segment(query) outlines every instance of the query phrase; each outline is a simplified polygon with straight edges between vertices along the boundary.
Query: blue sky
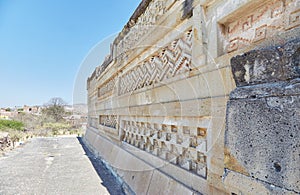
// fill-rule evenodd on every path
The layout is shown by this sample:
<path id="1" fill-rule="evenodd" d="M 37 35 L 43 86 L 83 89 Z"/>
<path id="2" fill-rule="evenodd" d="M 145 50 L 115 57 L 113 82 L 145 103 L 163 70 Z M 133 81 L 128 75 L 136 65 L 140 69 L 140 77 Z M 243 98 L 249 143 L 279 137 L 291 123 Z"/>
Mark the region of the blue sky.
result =
<path id="1" fill-rule="evenodd" d="M 70 104 L 73 102 L 73 95 L 75 103 L 84 102 L 86 97 L 85 86 L 87 77 L 93 70 L 96 65 L 100 64 L 109 51 L 109 44 L 113 38 L 124 26 L 140 2 L 140 0 L 0 0 L 0 107 L 31 105 L 41 105 L 45 103 L 52 97 L 60 97 Z M 94 56 L 91 62 L 85 60 L 86 56 Z"/>

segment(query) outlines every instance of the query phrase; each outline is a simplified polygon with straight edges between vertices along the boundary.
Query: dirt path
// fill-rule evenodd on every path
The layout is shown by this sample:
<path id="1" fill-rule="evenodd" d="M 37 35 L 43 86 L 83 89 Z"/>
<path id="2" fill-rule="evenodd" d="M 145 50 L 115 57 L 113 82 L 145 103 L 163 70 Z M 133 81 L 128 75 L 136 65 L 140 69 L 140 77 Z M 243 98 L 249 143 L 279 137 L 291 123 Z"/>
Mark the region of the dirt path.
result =
<path id="1" fill-rule="evenodd" d="M 8 153 L 7 157 L 0 157 L 0 195 L 21 194 L 21 195 L 36 194 L 50 194 L 61 195 L 78 194 L 87 194 L 91 195 L 96 194 L 123 194 L 120 185 L 105 168 L 98 159 L 94 158 L 90 152 L 80 144 L 80 140 L 75 137 L 60 137 L 56 138 L 35 138 L 22 147 Z"/>

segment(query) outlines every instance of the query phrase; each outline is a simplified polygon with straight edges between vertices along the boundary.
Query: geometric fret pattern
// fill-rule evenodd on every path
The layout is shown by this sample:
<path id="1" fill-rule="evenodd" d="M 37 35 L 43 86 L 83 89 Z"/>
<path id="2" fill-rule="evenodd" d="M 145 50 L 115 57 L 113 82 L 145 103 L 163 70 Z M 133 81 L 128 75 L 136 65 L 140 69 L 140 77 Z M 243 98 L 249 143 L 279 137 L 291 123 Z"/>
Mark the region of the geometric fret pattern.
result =
<path id="1" fill-rule="evenodd" d="M 230 52 L 235 51 L 270 37 L 276 36 L 280 32 L 289 30 L 298 26 L 300 26 L 300 0 L 274 0 L 266 3 L 256 9 L 250 13 L 245 13 L 245 15 L 228 23 L 224 23 L 225 31 L 225 38 L 224 43 L 226 52 Z"/>
<path id="2" fill-rule="evenodd" d="M 105 126 L 112 128 L 115 128 L 116 129 L 118 121 L 117 123 L 117 116 L 115 115 L 100 115 L 99 118 L 99 124 Z"/>
<path id="3" fill-rule="evenodd" d="M 134 90 L 142 88 L 175 76 L 183 72 L 189 71 L 191 68 L 192 41 L 192 30 L 188 30 L 181 38 L 174 40 L 171 44 L 166 47 L 161 49 L 155 54 L 150 57 L 127 73 L 121 77 L 120 82 L 119 95 L 134 91 Z"/>
<path id="4" fill-rule="evenodd" d="M 176 165 L 196 174 L 206 178 L 207 170 L 206 156 L 207 148 L 206 144 L 207 140 L 207 129 L 205 128 L 172 125 L 156 124 L 145 122 L 128 121 L 122 120 L 124 136 L 123 142 L 124 141 L 130 144 L 147 152 L 155 155 L 162 159 L 166 160 Z"/>
<path id="5" fill-rule="evenodd" d="M 115 86 L 116 78 L 117 77 L 112 77 L 114 78 L 109 79 L 109 81 L 108 81 L 104 84 L 99 87 L 98 90 L 98 96 L 99 98 L 105 95 L 105 94 L 112 93 L 113 90 Z"/>
<path id="6" fill-rule="evenodd" d="M 166 0 L 152 0 L 144 12 L 137 20 L 135 24 L 131 27 L 129 32 L 122 39 L 117 45 L 117 51 L 116 56 L 120 56 L 133 48 L 135 48 L 137 43 L 141 40 L 144 35 L 148 33 L 151 29 L 153 29 L 156 22 L 165 14 L 166 4 Z"/>

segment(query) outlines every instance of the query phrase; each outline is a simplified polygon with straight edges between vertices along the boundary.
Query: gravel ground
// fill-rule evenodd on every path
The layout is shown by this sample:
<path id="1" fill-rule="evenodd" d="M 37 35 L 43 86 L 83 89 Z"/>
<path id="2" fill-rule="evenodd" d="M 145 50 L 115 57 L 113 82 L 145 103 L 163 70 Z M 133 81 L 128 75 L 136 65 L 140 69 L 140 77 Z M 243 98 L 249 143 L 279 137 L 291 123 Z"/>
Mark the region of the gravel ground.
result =
<path id="1" fill-rule="evenodd" d="M 22 195 L 45 194 L 61 195 L 68 194 L 85 194 L 89 195 L 100 194 L 124 194 L 122 190 L 121 186 L 98 159 L 94 157 L 89 150 L 85 146 L 81 145 L 81 138 L 71 137 L 57 137 L 55 138 L 35 138 L 31 140 L 23 146 L 7 153 L 4 157 L 0 157 L 0 195 L 9 195 L 18 194 Z"/>

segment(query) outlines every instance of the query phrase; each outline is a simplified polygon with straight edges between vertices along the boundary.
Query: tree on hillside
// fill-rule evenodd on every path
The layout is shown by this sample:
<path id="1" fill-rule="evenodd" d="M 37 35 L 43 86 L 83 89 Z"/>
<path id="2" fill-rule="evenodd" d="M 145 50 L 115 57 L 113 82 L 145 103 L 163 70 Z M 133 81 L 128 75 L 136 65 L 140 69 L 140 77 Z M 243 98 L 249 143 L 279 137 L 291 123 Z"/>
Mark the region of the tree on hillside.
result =
<path id="1" fill-rule="evenodd" d="M 42 112 L 48 116 L 49 117 L 53 118 L 56 121 L 54 122 L 58 122 L 63 119 L 63 117 L 65 113 L 64 107 L 66 104 L 66 103 L 62 98 L 56 97 L 55 98 L 51 98 L 45 105 L 45 107 Z"/>

